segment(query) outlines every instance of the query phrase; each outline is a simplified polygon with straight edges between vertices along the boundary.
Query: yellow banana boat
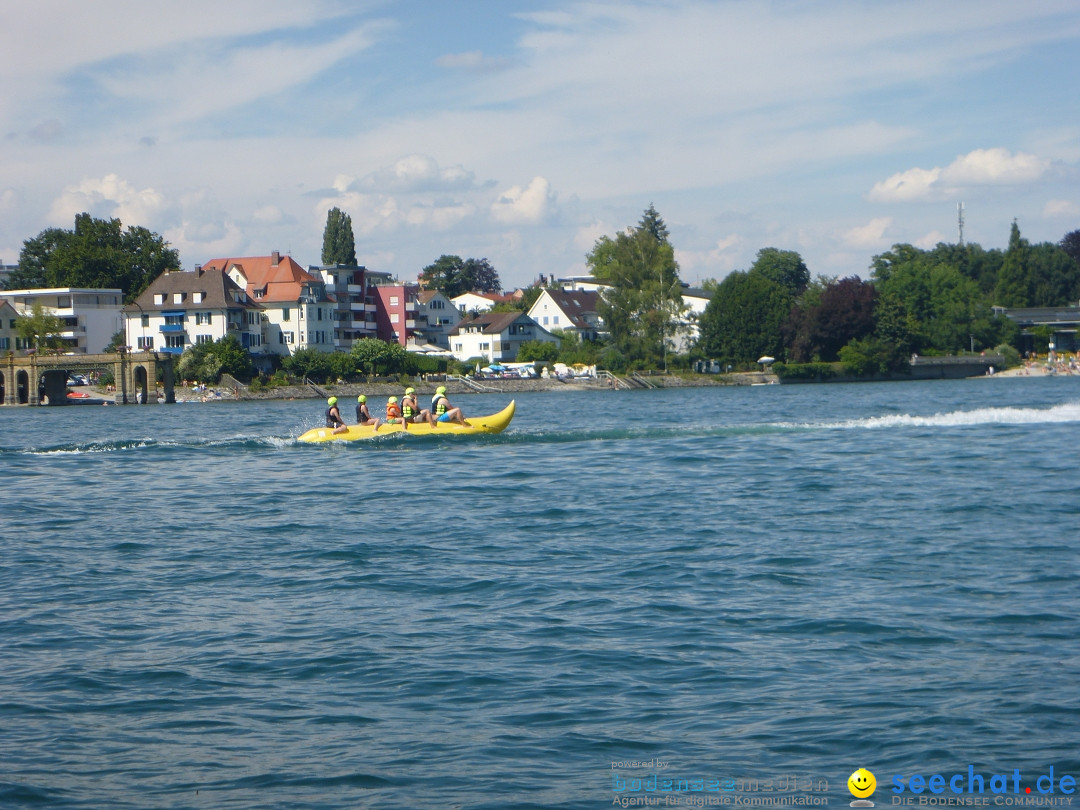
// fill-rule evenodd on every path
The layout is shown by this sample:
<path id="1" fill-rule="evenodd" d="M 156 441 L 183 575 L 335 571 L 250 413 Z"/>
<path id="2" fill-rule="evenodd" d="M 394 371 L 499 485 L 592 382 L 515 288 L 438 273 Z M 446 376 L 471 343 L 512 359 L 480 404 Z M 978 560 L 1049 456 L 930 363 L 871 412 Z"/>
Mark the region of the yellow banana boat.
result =
<path id="1" fill-rule="evenodd" d="M 481 417 L 465 417 L 470 426 L 464 426 L 454 422 L 440 422 L 433 428 L 425 422 L 409 424 L 407 431 L 401 424 L 381 424 L 377 430 L 371 426 L 350 425 L 346 431 L 334 434 L 333 429 L 323 427 L 311 429 L 300 436 L 297 441 L 308 443 L 319 443 L 335 441 L 350 441 L 368 439 L 404 432 L 410 435 L 424 436 L 429 435 L 463 435 L 500 433 L 508 426 L 514 415 L 516 406 L 512 400 L 504 409 L 492 415 Z"/>

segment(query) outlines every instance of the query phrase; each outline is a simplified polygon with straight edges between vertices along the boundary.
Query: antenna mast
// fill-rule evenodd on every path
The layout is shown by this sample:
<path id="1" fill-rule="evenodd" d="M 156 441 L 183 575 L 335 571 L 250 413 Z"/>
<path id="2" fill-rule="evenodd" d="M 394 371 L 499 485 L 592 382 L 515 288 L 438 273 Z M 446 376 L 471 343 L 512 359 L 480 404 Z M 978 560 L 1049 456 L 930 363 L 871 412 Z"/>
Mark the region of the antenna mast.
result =
<path id="1" fill-rule="evenodd" d="M 960 247 L 964 245 L 964 204 L 962 201 L 958 203 L 958 223 L 959 243 Z"/>

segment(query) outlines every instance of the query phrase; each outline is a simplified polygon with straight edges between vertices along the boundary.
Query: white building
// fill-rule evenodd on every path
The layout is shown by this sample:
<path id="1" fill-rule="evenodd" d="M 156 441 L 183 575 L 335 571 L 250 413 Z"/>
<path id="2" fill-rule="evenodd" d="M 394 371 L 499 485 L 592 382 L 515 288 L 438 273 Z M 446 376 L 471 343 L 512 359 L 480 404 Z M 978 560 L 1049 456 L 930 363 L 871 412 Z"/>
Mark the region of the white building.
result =
<path id="1" fill-rule="evenodd" d="M 287 356 L 300 349 L 310 348 L 325 352 L 335 351 L 335 333 L 339 316 L 337 302 L 327 295 L 325 282 L 307 271 L 291 258 L 275 251 L 267 256 L 213 259 L 202 266 L 203 271 L 224 271 L 235 284 L 245 290 L 250 299 L 260 305 L 263 329 L 261 344 L 252 354 Z"/>
<path id="2" fill-rule="evenodd" d="M 427 343 L 446 349 L 450 347 L 449 336 L 463 318 L 462 313 L 445 294 L 437 290 L 422 290 L 417 293 L 416 299 L 418 305 L 417 320 L 423 324 L 420 329 Z"/>
<path id="3" fill-rule="evenodd" d="M 485 293 L 467 292 L 450 299 L 462 314 L 477 312 L 477 313 L 489 311 L 496 304 L 508 300 L 506 296 L 492 293 Z"/>
<path id="4" fill-rule="evenodd" d="M 123 303 L 123 291 L 116 289 L 69 288 L 0 291 L 0 300 L 8 301 L 18 314 L 30 315 L 35 305 L 40 305 L 43 312 L 60 318 L 64 326 L 60 336 L 66 353 L 94 354 L 103 352 L 123 325 L 122 309 Z"/>
<path id="5" fill-rule="evenodd" d="M 599 294 L 595 291 L 573 291 L 544 289 L 527 313 L 538 324 L 547 330 L 559 330 L 575 332 L 580 340 L 595 340 L 603 329 L 603 324 L 597 312 Z"/>
<path id="6" fill-rule="evenodd" d="M 258 353 L 263 343 L 262 307 L 255 302 L 221 270 L 205 270 L 201 268 L 192 271 L 175 271 L 162 274 L 131 304 L 123 308 L 126 345 L 140 351 L 157 351 L 181 354 L 186 347 L 199 343 L 216 341 L 229 335 L 235 336 L 242 346 L 253 354 Z"/>
<path id="7" fill-rule="evenodd" d="M 488 312 L 460 322 L 450 336 L 451 351 L 456 359 L 464 362 L 476 358 L 484 358 L 488 363 L 514 361 L 522 343 L 537 340 L 559 344 L 559 338 L 544 329 L 524 312 L 508 312 L 492 313 Z"/>

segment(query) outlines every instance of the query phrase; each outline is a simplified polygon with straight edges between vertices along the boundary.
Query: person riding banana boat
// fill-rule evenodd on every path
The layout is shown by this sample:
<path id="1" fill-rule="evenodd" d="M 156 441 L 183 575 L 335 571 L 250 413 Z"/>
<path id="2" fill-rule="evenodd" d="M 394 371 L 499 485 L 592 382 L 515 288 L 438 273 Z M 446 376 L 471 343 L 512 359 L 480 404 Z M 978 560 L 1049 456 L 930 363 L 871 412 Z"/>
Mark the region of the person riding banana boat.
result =
<path id="1" fill-rule="evenodd" d="M 326 428 L 332 428 L 335 434 L 347 431 L 348 427 L 344 421 L 337 405 L 338 401 L 337 397 L 332 396 L 327 399 L 326 424 Z"/>
<path id="2" fill-rule="evenodd" d="M 465 420 L 461 408 L 452 405 L 446 395 L 447 390 L 445 386 L 439 386 L 432 398 L 432 406 L 431 411 L 436 422 L 454 422 L 470 428 L 470 423 Z"/>
<path id="3" fill-rule="evenodd" d="M 421 409 L 413 387 L 409 387 L 405 389 L 405 394 L 401 401 L 401 407 L 403 423 L 406 427 L 410 423 L 415 423 L 426 422 L 432 427 L 436 427 L 436 420 L 429 409 Z"/>
<path id="4" fill-rule="evenodd" d="M 370 412 L 366 403 L 367 400 L 366 395 L 359 395 L 357 399 L 356 414 L 357 426 L 373 426 L 377 432 L 381 424 L 379 418 L 373 416 Z"/>

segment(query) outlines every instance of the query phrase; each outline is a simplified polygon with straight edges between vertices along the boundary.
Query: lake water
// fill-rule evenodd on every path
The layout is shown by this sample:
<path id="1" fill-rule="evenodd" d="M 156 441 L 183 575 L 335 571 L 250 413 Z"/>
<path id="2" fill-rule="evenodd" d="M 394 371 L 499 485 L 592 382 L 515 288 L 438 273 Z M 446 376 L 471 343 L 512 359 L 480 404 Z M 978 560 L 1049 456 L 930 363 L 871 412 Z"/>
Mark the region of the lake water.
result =
<path id="1" fill-rule="evenodd" d="M 962 774 L 963 791 L 984 776 L 986 800 L 1040 798 L 1052 767 L 1054 798 L 1068 795 L 1063 775 L 1080 776 L 1080 491 L 1080 378 L 1001 378 L 964 381 L 523 394 L 508 432 L 491 438 L 390 438 L 348 445 L 300 445 L 293 438 L 322 420 L 317 401 L 217 403 L 146 407 L 0 408 L 0 808 L 573 808 L 716 803 L 756 797 L 760 805 L 848 806 L 847 777 L 861 765 L 877 775 L 876 805 L 933 795 L 894 792 L 894 777 Z M 494 413 L 510 396 L 459 396 L 467 414 Z M 990 792 L 994 774 L 1009 776 L 1007 794 Z"/>

